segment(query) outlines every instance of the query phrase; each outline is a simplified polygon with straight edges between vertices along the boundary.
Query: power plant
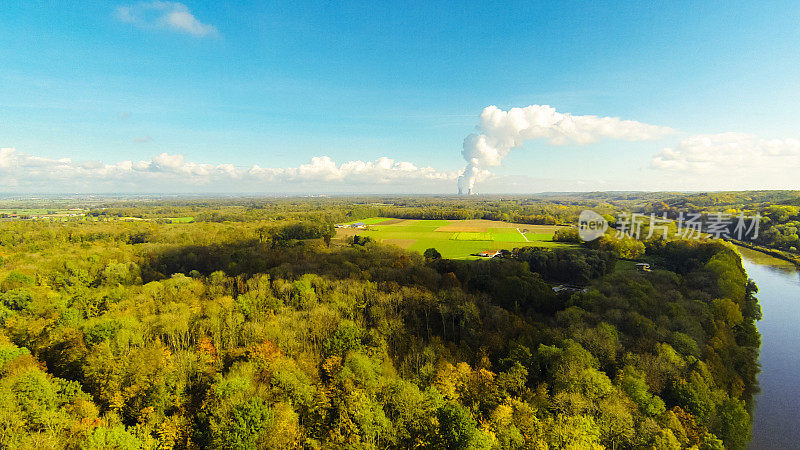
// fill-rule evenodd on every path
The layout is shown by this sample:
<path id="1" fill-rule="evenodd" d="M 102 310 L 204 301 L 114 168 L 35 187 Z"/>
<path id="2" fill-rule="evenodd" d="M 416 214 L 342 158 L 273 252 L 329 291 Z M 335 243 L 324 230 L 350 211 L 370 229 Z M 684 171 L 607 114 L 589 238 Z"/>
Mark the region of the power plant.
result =
<path id="1" fill-rule="evenodd" d="M 459 196 L 466 195 L 475 195 L 475 191 L 474 193 L 473 190 L 472 186 L 467 186 L 466 191 L 466 193 L 463 186 L 464 182 L 464 177 L 463 175 L 459 177 L 458 184 L 458 194 Z"/>

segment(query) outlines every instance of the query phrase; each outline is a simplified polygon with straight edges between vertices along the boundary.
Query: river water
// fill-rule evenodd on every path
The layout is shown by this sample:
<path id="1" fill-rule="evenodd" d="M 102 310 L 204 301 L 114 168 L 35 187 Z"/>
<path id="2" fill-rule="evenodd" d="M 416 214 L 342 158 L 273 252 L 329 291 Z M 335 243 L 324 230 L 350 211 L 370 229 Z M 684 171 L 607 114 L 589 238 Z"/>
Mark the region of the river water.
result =
<path id="1" fill-rule="evenodd" d="M 800 449 L 800 272 L 790 263 L 744 248 L 740 248 L 743 258 L 743 265 L 749 277 L 758 285 L 759 291 L 757 295 L 762 309 L 763 318 L 757 324 L 762 340 L 760 355 L 761 373 L 757 376 L 761 392 L 755 396 L 755 407 L 753 415 L 753 438 L 749 449 Z"/>

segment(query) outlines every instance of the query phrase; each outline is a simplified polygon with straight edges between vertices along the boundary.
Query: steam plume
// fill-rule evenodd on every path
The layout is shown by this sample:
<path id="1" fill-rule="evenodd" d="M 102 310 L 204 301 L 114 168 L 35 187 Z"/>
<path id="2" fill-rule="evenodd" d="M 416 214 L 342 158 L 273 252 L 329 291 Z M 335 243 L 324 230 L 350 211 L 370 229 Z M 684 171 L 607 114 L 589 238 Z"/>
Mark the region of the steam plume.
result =
<path id="1" fill-rule="evenodd" d="M 535 139 L 548 139 L 549 145 L 587 144 L 606 138 L 633 141 L 656 139 L 676 132 L 672 128 L 652 125 L 630 120 L 624 120 L 614 117 L 600 117 L 592 115 L 572 115 L 568 113 L 560 113 L 548 105 L 532 105 L 522 108 L 512 108 L 506 112 L 495 106 L 487 106 L 481 114 L 477 128 L 479 132 L 468 135 L 464 140 L 462 154 L 467 163 L 458 180 L 459 194 L 474 194 L 474 183 L 482 176 L 488 173 L 487 168 L 501 165 L 502 159 L 514 148 L 522 146 L 525 141 Z"/>

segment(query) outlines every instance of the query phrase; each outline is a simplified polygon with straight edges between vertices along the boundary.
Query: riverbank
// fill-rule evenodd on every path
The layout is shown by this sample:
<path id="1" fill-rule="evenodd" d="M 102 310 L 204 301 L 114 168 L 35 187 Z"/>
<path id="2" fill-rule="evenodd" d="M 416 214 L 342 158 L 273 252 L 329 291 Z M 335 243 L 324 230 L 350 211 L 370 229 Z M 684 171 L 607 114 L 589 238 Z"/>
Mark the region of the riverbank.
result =
<path id="1" fill-rule="evenodd" d="M 738 246 L 763 253 L 773 257 L 779 259 L 792 263 L 797 267 L 800 268 L 800 255 L 796 255 L 782 250 L 774 249 L 732 239 L 726 239 L 730 242 Z"/>
<path id="2" fill-rule="evenodd" d="M 800 272 L 793 263 L 744 246 L 736 246 L 743 258 L 743 265 L 750 279 L 756 283 L 759 289 L 757 296 L 762 310 L 762 319 L 756 324 L 762 339 L 759 354 L 760 372 L 757 377 L 760 391 L 754 397 L 752 440 L 748 446 L 750 450 L 782 448 L 795 448 L 800 436 L 796 418 L 800 415 L 800 389 L 796 382 L 796 375 L 800 370 L 800 356 L 796 351 L 800 346 L 800 336 L 796 332 L 796 324 L 800 318 Z"/>

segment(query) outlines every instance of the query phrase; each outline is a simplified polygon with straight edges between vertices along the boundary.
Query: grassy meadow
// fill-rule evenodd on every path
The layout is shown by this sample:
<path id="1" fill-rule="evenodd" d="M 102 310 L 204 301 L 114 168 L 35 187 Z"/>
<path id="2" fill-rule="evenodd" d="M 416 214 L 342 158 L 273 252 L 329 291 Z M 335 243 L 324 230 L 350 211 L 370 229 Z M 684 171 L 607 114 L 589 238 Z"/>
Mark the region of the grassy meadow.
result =
<path id="1" fill-rule="evenodd" d="M 472 254 L 485 250 L 511 249 L 524 246 L 533 246 L 552 247 L 569 245 L 552 241 L 553 235 L 559 226 L 521 224 L 484 220 L 425 220 L 378 218 L 371 218 L 352 222 L 362 222 L 368 226 L 366 230 L 361 229 L 337 228 L 337 238 L 343 240 L 354 235 L 369 237 L 379 242 L 422 253 L 429 248 L 436 248 L 445 258 L 456 259 L 473 259 Z"/>

